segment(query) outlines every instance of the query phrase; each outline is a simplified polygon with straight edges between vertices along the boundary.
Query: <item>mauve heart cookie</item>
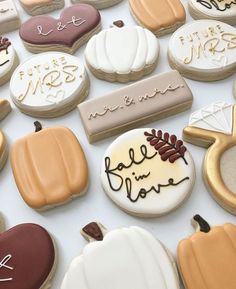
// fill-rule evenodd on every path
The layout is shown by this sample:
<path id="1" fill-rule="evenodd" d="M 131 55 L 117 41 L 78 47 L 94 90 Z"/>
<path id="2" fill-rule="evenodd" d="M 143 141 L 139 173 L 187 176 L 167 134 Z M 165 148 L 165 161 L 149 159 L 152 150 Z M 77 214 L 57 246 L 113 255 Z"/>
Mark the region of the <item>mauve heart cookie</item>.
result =
<path id="1" fill-rule="evenodd" d="M 85 43 L 95 34 L 100 30 L 100 23 L 101 19 L 100 14 L 97 9 L 90 5 L 86 4 L 77 4 L 63 10 L 59 19 L 54 19 L 53 17 L 46 15 L 36 16 L 31 18 L 22 25 L 20 29 L 20 36 L 26 47 L 30 52 L 37 53 L 45 51 L 63 51 L 69 53 L 73 53 L 81 46 Z"/>
<path id="2" fill-rule="evenodd" d="M 0 235 L 0 288 L 9 289 L 41 289 L 50 287 L 50 282 L 55 268 L 55 251 L 53 242 L 49 234 L 45 229 L 38 225 L 37 224 L 24 224 L 18 225 L 5 232 Z"/>

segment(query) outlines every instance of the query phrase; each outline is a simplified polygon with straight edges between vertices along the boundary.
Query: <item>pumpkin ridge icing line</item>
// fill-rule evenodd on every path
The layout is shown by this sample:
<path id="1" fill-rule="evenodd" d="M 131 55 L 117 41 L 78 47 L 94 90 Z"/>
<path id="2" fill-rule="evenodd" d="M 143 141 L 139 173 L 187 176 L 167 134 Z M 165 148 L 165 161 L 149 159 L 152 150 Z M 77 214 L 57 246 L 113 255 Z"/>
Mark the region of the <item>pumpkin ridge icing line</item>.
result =
<path id="1" fill-rule="evenodd" d="M 225 225 L 222 227 L 227 237 L 232 245 L 234 249 L 236 249 L 236 245 L 234 243 L 232 239 L 228 233 L 228 232 L 225 227 Z"/>
<path id="2" fill-rule="evenodd" d="M 105 46 L 104 49 L 105 55 L 107 59 L 107 61 L 112 69 L 114 73 L 115 71 L 115 69 L 111 61 L 111 59 L 108 52 L 107 43 L 108 34 L 109 30 L 106 30 L 105 33 L 105 38 L 104 36 L 105 40 L 103 42 Z M 96 52 L 98 51 L 96 48 Z M 97 59 L 99 59 L 98 57 Z M 100 68 L 100 65 L 99 66 Z"/>
<path id="3" fill-rule="evenodd" d="M 161 25 L 157 18 L 156 19 L 155 14 L 153 14 L 151 10 L 150 11 L 148 4 L 147 6 L 147 2 L 145 5 L 145 0 L 140 0 L 143 2 L 141 2 L 143 7 L 146 11 L 146 12 L 150 17 L 155 22 L 158 27 L 161 27 Z"/>
<path id="4" fill-rule="evenodd" d="M 133 71 L 133 67 L 135 63 L 138 56 L 138 52 L 141 45 L 141 42 L 139 38 L 141 37 L 139 37 L 139 33 L 138 29 L 135 30 L 136 40 L 137 38 L 136 52 L 134 53 L 133 60 L 131 62 L 132 64 L 130 65 L 131 69 L 131 71 Z M 146 50 L 146 56 L 147 54 L 147 48 Z"/>

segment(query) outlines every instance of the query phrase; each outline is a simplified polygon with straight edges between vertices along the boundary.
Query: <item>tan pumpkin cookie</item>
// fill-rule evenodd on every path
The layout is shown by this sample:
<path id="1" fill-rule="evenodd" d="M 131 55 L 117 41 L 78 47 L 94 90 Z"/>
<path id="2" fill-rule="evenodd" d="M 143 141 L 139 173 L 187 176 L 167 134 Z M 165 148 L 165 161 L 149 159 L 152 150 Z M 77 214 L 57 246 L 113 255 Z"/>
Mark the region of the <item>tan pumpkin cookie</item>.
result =
<path id="1" fill-rule="evenodd" d="M 184 8 L 180 1 L 181 0 L 129 0 L 131 12 L 137 22 L 142 26 L 150 30 L 157 36 L 161 36 L 172 32 L 185 23 L 186 17 L 186 13 Z"/>
<path id="2" fill-rule="evenodd" d="M 38 210 L 47 209 L 65 203 L 78 196 L 82 195 L 86 192 L 88 185 L 88 171 L 86 158 L 79 142 L 74 134 L 67 128 L 58 126 L 44 129 L 43 130 L 39 122 L 35 122 L 37 132 L 29 134 L 15 142 L 11 151 L 11 160 L 12 168 L 16 183 L 20 193 L 27 204 L 31 207 Z"/>
<path id="3" fill-rule="evenodd" d="M 236 226 L 232 224 L 228 224 L 211 228 L 210 227 L 207 222 L 198 215 L 194 216 L 194 223 L 198 223 L 197 232 L 188 238 L 182 240 L 179 244 L 177 254 L 179 269 L 186 289 L 235 289 L 236 279 Z"/>

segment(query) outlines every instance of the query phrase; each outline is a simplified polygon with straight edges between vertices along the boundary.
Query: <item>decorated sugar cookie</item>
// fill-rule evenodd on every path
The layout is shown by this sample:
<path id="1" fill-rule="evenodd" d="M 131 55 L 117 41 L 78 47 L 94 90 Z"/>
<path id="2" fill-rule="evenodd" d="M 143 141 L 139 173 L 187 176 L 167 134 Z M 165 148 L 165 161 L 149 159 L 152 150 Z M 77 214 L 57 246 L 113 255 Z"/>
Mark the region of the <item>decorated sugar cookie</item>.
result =
<path id="1" fill-rule="evenodd" d="M 1 0 L 0 3 L 0 35 L 5 33 L 10 32 L 19 28 L 20 26 L 20 20 L 18 12 L 14 3 L 14 0 Z"/>
<path id="2" fill-rule="evenodd" d="M 2 85 L 9 81 L 13 72 L 17 66 L 19 62 L 18 57 L 14 48 L 12 44 L 8 38 L 1 36 L 0 37 L 0 85 Z"/>
<path id="3" fill-rule="evenodd" d="M 86 47 L 85 54 L 86 61 L 91 72 L 98 78 L 113 82 L 113 81 L 126 82 L 139 79 L 144 76 L 152 72 L 155 68 L 157 64 L 159 53 L 159 43 L 155 36 L 150 31 L 139 26 L 132 26 L 130 27 L 126 26 L 121 28 L 115 27 L 104 30 L 91 38 Z"/>
<path id="4" fill-rule="evenodd" d="M 86 98 L 89 92 L 89 79 L 83 63 L 76 57 L 60 52 L 46 52 L 46 53 L 35 56 L 31 58 L 16 69 L 11 79 L 10 86 L 11 97 L 16 106 L 24 113 L 38 117 L 56 117 L 64 114 L 75 108 L 78 104 Z"/>
<path id="5" fill-rule="evenodd" d="M 101 172 L 101 179 L 103 188 L 109 197 L 122 209 L 128 213 L 139 216 L 150 217 L 158 216 L 169 213 L 178 207 L 184 202 L 191 192 L 195 181 L 195 170 L 194 163 L 190 154 L 187 150 L 182 141 L 175 136 L 160 130 L 145 128 L 128 131 L 119 137 L 110 145 L 105 153 L 102 163 Z"/>
<path id="6" fill-rule="evenodd" d="M 157 36 L 161 36 L 172 32 L 185 23 L 186 15 L 185 10 L 180 0 L 174 0 L 170 1 L 164 0 L 129 0 L 130 8 L 131 8 L 131 12 L 135 19 L 141 26 L 145 27 L 153 32 Z"/>
<path id="7" fill-rule="evenodd" d="M 42 130 L 40 123 L 35 122 L 36 128 L 35 133 L 32 133 L 15 142 L 11 151 L 11 164 L 16 183 L 20 193 L 25 202 L 32 208 L 40 210 L 47 209 L 67 202 L 78 196 L 82 195 L 86 192 L 88 185 L 88 171 L 86 158 L 79 142 L 74 134 L 68 128 L 62 127 L 55 127 L 47 128 Z"/>
<path id="8" fill-rule="evenodd" d="M 109 288 L 111 289 L 122 288 L 149 289 L 147 288 L 170 289 L 178 289 L 180 288 L 178 275 L 175 264 L 167 248 L 156 239 L 147 231 L 139 227 L 131 226 L 133 227 L 115 229 L 109 232 L 100 224 L 94 222 L 89 224 L 82 229 L 81 233 L 90 243 L 84 249 L 81 255 L 75 258 L 72 262 L 66 274 L 62 283 L 61 289 L 99 289 Z"/>
<path id="9" fill-rule="evenodd" d="M 25 46 L 30 52 L 37 53 L 48 51 L 62 51 L 73 54 L 75 51 L 85 43 L 95 34 L 100 30 L 100 24 L 101 18 L 97 9 L 90 5 L 81 3 L 82 4 L 76 4 L 64 9 L 61 14 L 59 19 L 56 19 L 48 15 L 41 15 L 33 17 L 21 25 L 20 32 L 20 36 Z"/>
<path id="10" fill-rule="evenodd" d="M 204 163 L 203 172 L 206 184 L 211 192 L 213 196 L 220 205 L 232 213 L 236 215 L 236 181 L 235 177 L 236 169 L 236 131 L 235 127 L 236 111 L 236 107 L 232 105 L 222 102 L 217 102 L 193 113 L 190 118 L 189 124 L 190 125 L 183 130 L 183 135 L 185 140 L 191 143 L 208 148 L 208 150 L 205 156 Z"/>
<path id="11" fill-rule="evenodd" d="M 187 24 L 178 29 L 172 36 L 169 42 L 169 51 L 168 49 L 169 62 L 172 68 L 176 69 L 187 78 L 203 81 L 212 81 L 226 78 L 236 72 L 236 30 L 234 27 L 219 21 L 209 20 L 197 20 L 199 21 L 194 21 Z"/>
<path id="12" fill-rule="evenodd" d="M 36 224 L 28 223 L 18 225 L 6 231 L 3 225 L 3 221 L 1 216 L 0 241 L 0 287 L 3 289 L 37 289 L 50 288 L 56 265 L 56 263 L 54 243 L 49 233 L 42 227 Z"/>
<path id="13" fill-rule="evenodd" d="M 11 107 L 10 103 L 6 100 L 4 99 L 0 99 L 0 120 L 4 119 L 10 112 L 11 111 Z"/>
<path id="14" fill-rule="evenodd" d="M 33 16 L 35 15 L 39 15 L 47 13 L 49 13 L 52 11 L 63 8 L 64 4 L 64 0 L 20 0 L 20 2 L 22 6 L 28 14 Z"/>
<path id="15" fill-rule="evenodd" d="M 197 232 L 191 236 L 183 240 L 179 244 L 177 254 L 179 269 L 186 289 L 206 289 L 220 289 L 224 288 L 231 289 L 235 289 L 236 279 L 236 234 L 236 226 L 232 224 L 225 224 L 221 226 L 210 227 L 208 223 L 198 215 L 195 215 L 193 221 L 193 225 L 197 224 Z"/>
<path id="16" fill-rule="evenodd" d="M 121 2 L 123 0 L 70 0 L 74 3 L 86 3 L 91 5 L 98 9 L 102 9 L 110 7 L 115 5 Z"/>
<path id="17" fill-rule="evenodd" d="M 234 81 L 233 89 L 233 93 L 236 99 L 236 81 Z"/>
<path id="18" fill-rule="evenodd" d="M 228 23 L 228 24 L 235 25 L 236 23 L 236 0 L 188 0 L 189 7 L 189 11 L 191 15 L 194 19 L 213 19 Z"/>

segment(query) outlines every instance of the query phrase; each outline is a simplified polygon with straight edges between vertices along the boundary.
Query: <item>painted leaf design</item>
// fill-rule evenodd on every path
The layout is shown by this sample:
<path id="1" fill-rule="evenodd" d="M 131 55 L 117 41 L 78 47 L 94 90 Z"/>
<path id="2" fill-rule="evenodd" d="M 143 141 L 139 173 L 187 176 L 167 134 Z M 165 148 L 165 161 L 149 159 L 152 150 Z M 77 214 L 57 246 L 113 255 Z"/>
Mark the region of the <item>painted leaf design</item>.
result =
<path id="1" fill-rule="evenodd" d="M 162 160 L 165 161 L 169 160 L 170 163 L 173 163 L 180 158 L 182 158 L 187 166 L 188 163 L 184 157 L 186 150 L 188 149 L 183 145 L 183 140 L 178 140 L 177 137 L 166 132 L 164 133 L 160 130 L 158 130 L 152 129 L 151 132 L 144 132 L 146 139 L 150 144 L 152 146 L 157 150 L 160 155 Z"/>
<path id="2" fill-rule="evenodd" d="M 4 50 L 8 50 L 7 49 L 11 44 L 11 42 L 7 39 L 9 38 L 4 38 L 0 36 L 0 51 Z"/>

